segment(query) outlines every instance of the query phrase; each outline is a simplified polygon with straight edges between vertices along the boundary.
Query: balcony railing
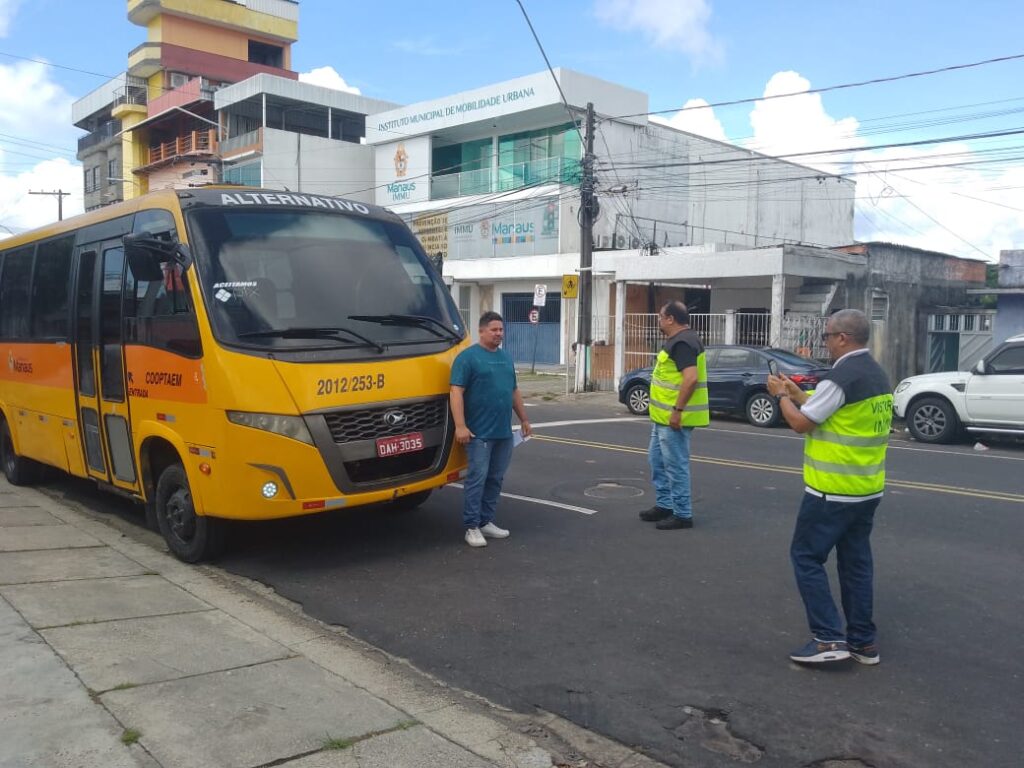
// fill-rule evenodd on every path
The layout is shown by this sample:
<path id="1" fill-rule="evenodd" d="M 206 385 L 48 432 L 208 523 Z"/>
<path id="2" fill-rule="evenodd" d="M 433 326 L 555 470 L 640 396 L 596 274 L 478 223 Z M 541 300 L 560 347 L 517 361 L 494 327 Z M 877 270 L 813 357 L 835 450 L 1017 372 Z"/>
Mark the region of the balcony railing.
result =
<path id="1" fill-rule="evenodd" d="M 193 131 L 172 140 L 149 148 L 149 165 L 171 160 L 177 157 L 201 154 L 216 154 L 218 150 L 217 138 L 215 129 Z"/>
<path id="2" fill-rule="evenodd" d="M 449 174 L 436 175 L 431 177 L 431 199 L 443 199 L 464 196 L 509 191 L 529 186 L 559 183 L 577 185 L 580 180 L 580 161 L 559 158 L 549 158 L 526 162 L 498 166 L 496 181 L 490 168 L 486 169 Z"/>
<path id="3" fill-rule="evenodd" d="M 147 102 L 147 90 L 145 86 L 127 85 L 114 91 L 113 102 L 114 106 L 126 104 L 146 106 Z"/>
<path id="4" fill-rule="evenodd" d="M 112 140 L 121 130 L 121 121 L 112 121 L 105 124 L 95 131 L 85 136 L 78 139 L 78 152 L 80 153 L 88 149 Z"/>

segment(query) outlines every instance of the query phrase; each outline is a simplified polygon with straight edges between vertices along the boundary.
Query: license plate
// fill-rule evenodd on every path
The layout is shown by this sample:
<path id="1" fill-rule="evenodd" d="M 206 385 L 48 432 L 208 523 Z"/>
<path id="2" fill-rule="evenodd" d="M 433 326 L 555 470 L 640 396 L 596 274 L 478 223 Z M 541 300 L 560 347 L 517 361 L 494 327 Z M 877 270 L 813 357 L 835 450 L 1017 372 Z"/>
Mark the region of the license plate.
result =
<path id="1" fill-rule="evenodd" d="M 401 454 L 419 451 L 424 449 L 424 443 L 422 433 L 416 432 L 402 435 L 384 438 L 380 438 L 376 440 L 376 448 L 378 457 L 383 458 Z"/>

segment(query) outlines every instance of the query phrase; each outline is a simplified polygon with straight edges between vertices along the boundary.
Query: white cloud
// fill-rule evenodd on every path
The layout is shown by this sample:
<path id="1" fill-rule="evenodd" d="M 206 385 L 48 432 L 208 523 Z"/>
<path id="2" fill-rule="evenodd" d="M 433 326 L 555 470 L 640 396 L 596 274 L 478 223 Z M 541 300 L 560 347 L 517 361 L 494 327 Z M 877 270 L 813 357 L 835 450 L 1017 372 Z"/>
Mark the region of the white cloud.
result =
<path id="1" fill-rule="evenodd" d="M 711 33 L 708 28 L 711 12 L 708 0 L 595 0 L 595 11 L 597 18 L 607 26 L 640 31 L 657 47 L 680 50 L 698 64 L 719 61 L 723 54 L 721 44 Z"/>
<path id="2" fill-rule="evenodd" d="M 670 118 L 659 116 L 652 116 L 651 120 L 677 129 L 723 142 L 729 141 L 722 125 L 715 115 L 713 110 L 704 99 L 696 98 L 688 100 L 684 105 L 682 109 Z"/>
<path id="3" fill-rule="evenodd" d="M 21 0 L 0 0 L 0 37 L 6 37 L 9 32 L 11 23 L 18 9 Z"/>
<path id="4" fill-rule="evenodd" d="M 44 191 L 64 190 L 73 193 L 63 199 L 63 214 L 65 218 L 82 212 L 82 189 L 83 183 L 81 166 L 74 162 L 63 159 L 54 159 L 40 162 L 29 170 L 16 175 L 0 174 L 0 237 L 56 221 L 58 217 L 57 198 L 47 195 L 28 195 L 29 190 Z M 0 153 L 0 162 L 6 156 Z"/>
<path id="5" fill-rule="evenodd" d="M 50 79 L 48 66 L 37 62 L 18 62 L 11 65 L 0 65 L 0 123 L 3 132 L 37 139 L 41 137 L 60 132 L 70 135 L 73 130 L 70 121 L 72 98 L 63 88 Z"/>
<path id="6" fill-rule="evenodd" d="M 299 74 L 299 80 L 302 82 L 342 91 L 358 95 L 362 95 L 360 89 L 356 87 L 348 85 L 342 76 L 331 66 L 326 66 L 315 68 L 309 72 Z"/>
<path id="7" fill-rule="evenodd" d="M 875 150 L 867 149 L 869 142 L 859 134 L 859 121 L 851 116 L 836 118 L 827 112 L 820 94 L 809 94 L 810 82 L 795 72 L 777 72 L 765 87 L 764 96 L 793 93 L 797 96 L 757 101 L 749 114 L 754 136 L 736 143 L 771 156 L 799 154 L 790 161 L 834 173 L 855 172 L 849 177 L 856 182 L 855 238 L 862 241 L 880 240 L 967 257 L 997 259 L 1001 249 L 1019 248 L 1024 241 L 1024 168 L 1012 161 L 984 166 L 962 164 L 991 159 L 992 154 L 980 154 L 980 147 L 963 144 L 943 144 Z M 711 108 L 680 112 L 662 123 L 718 139 L 721 126 Z M 907 140 L 906 134 L 881 134 L 870 143 L 881 144 Z M 831 154 L 802 154 L 848 148 L 860 151 Z M 1008 146 L 1007 156 L 1017 156 L 1010 139 Z M 705 102 L 692 98 L 687 105 Z M 990 141 L 985 148 L 999 145 Z"/>
<path id="8" fill-rule="evenodd" d="M 745 143 L 746 148 L 777 156 L 850 147 L 862 147 L 866 142 L 856 135 L 860 124 L 853 116 L 836 120 L 825 111 L 820 94 L 805 93 L 810 87 L 809 81 L 792 70 L 774 74 L 766 85 L 763 95 L 767 97 L 795 93 L 800 95 L 758 101 L 751 112 L 750 120 L 754 133 L 753 139 Z M 792 158 L 796 162 L 834 172 L 839 171 L 849 159 L 848 155 L 821 155 Z"/>
<path id="9" fill-rule="evenodd" d="M 1011 164 L 986 167 L 953 165 L 983 159 L 972 147 L 962 144 L 942 144 L 919 148 L 895 148 L 862 154 L 859 159 L 876 161 L 868 165 L 859 165 L 859 169 L 870 168 L 873 172 L 856 175 L 858 200 L 857 239 L 897 242 L 921 248 L 976 258 L 986 257 L 994 261 L 1002 249 L 1019 248 L 1024 239 L 1024 168 Z"/>
<path id="10" fill-rule="evenodd" d="M 0 236 L 10 235 L 8 230 L 20 231 L 57 220 L 57 200 L 51 196 L 29 195 L 29 191 L 62 190 L 73 193 L 63 203 L 65 217 L 82 211 L 82 171 L 73 156 L 77 131 L 70 123 L 71 96 L 49 78 L 49 70 L 45 65 L 32 62 L 19 62 L 12 65 L 0 65 L 0 133 L 6 134 L 0 153 L 0 181 Z M 58 151 L 60 146 L 66 146 L 65 152 Z"/>

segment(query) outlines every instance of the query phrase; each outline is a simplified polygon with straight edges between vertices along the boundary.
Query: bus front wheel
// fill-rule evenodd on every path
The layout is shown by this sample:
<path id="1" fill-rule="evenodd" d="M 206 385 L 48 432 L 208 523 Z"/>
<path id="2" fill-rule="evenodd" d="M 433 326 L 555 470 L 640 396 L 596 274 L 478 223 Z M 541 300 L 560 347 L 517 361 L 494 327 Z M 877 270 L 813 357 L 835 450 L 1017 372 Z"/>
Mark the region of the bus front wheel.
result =
<path id="1" fill-rule="evenodd" d="M 184 562 L 193 563 L 214 558 L 222 551 L 224 536 L 224 522 L 216 518 L 196 514 L 186 472 L 180 464 L 171 464 L 161 473 L 156 488 L 155 511 L 159 529 L 172 553 Z"/>
<path id="2" fill-rule="evenodd" d="M 28 458 L 18 455 L 14 447 L 8 423 L 4 419 L 0 424 L 0 464 L 7 481 L 13 485 L 20 486 L 31 485 L 40 481 L 42 473 L 42 466 Z"/>

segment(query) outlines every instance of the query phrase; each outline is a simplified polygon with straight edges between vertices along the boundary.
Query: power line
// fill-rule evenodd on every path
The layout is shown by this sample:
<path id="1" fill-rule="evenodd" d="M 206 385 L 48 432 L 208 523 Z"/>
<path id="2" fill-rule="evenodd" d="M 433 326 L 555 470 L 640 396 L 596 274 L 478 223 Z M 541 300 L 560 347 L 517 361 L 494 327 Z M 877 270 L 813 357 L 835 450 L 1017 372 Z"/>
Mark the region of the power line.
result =
<path id="1" fill-rule="evenodd" d="M 796 96 L 822 93 L 837 90 L 861 87 L 938 74 L 1016 60 L 1024 59 L 1024 53 L 961 64 L 951 65 L 934 69 L 829 86 L 787 93 L 747 98 L 647 112 L 622 115 L 604 118 L 606 120 L 621 119 L 680 112 L 752 103 Z"/>
<path id="2" fill-rule="evenodd" d="M 580 138 L 581 142 L 586 142 L 576 123 L 577 119 L 568 103 L 561 86 L 554 72 L 547 55 L 536 32 L 528 14 L 521 0 L 516 0 L 518 5 L 531 32 L 554 82 L 567 112 Z"/>

